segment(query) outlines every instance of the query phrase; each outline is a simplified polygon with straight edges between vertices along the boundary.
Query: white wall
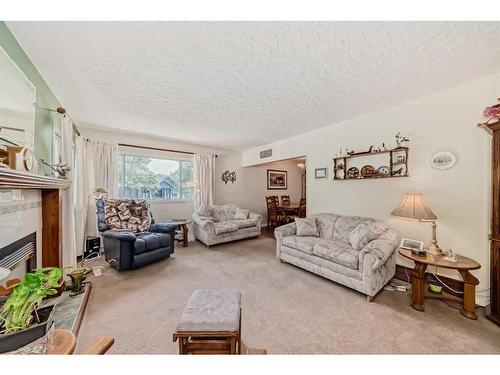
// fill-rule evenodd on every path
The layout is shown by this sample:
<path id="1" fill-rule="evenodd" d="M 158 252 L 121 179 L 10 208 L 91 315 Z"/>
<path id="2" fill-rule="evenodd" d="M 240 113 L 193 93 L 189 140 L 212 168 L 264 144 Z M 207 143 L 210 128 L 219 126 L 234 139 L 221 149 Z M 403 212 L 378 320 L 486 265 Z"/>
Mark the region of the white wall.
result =
<path id="1" fill-rule="evenodd" d="M 265 197 L 269 195 L 290 195 L 291 202 L 299 202 L 301 195 L 301 177 L 300 170 L 297 166 L 297 161 L 290 160 L 251 167 L 242 167 L 241 162 L 242 153 L 231 153 L 219 157 L 216 162 L 216 177 L 215 204 L 234 204 L 260 214 L 264 217 L 263 225 L 267 223 L 267 211 Z M 267 190 L 267 169 L 287 170 L 288 174 L 288 190 Z M 221 175 L 226 170 L 235 171 L 237 178 L 236 182 L 224 184 L 221 179 Z"/>
<path id="2" fill-rule="evenodd" d="M 243 166 L 260 164 L 259 151 L 272 147 L 274 160 L 285 159 L 306 154 L 308 163 L 307 175 L 308 213 L 328 212 L 375 217 L 382 220 L 408 238 L 420 239 L 428 243 L 431 239 L 431 225 L 401 220 L 390 216 L 391 210 L 396 207 L 405 192 L 422 192 L 438 219 L 438 240 L 441 247 L 475 259 L 482 265 L 482 269 L 472 272 L 480 279 L 479 291 L 489 287 L 489 252 L 490 146 L 490 136 L 475 125 L 482 120 L 482 112 L 486 106 L 495 102 L 500 90 L 500 75 L 496 75 L 444 91 L 392 108 L 243 152 Z M 394 136 L 398 131 L 410 139 L 409 177 L 400 179 L 332 181 L 332 159 L 341 147 L 364 151 L 372 144 L 379 145 L 383 142 L 394 144 Z M 443 149 L 456 153 L 458 162 L 452 169 L 443 171 L 434 170 L 428 165 L 432 154 Z M 328 179 L 315 180 L 313 176 L 315 168 L 328 167 Z M 399 257 L 398 263 L 411 267 L 411 263 Z M 456 274 L 440 270 L 443 274 L 458 278 Z"/>

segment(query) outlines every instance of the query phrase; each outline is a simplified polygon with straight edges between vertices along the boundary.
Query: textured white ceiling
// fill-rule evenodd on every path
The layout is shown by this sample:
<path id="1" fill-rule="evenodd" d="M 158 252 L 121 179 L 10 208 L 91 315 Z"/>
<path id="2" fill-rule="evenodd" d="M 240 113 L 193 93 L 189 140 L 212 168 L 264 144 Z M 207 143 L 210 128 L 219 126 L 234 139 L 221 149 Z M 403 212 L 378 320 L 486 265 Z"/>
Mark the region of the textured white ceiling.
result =
<path id="1" fill-rule="evenodd" d="M 76 122 L 116 129 L 137 131 L 217 147 L 240 150 L 294 135 L 388 107 L 500 71 L 500 22 L 427 23 L 423 22 L 159 22 L 8 22 L 9 27 Z"/>

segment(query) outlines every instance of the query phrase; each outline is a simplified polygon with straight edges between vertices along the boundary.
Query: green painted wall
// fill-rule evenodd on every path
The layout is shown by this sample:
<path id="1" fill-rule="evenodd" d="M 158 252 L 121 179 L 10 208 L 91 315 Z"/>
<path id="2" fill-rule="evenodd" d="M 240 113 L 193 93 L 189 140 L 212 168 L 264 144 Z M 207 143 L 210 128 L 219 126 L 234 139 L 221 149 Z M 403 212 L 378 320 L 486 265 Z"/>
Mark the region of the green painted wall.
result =
<path id="1" fill-rule="evenodd" d="M 43 159 L 48 161 L 52 161 L 52 143 L 54 127 L 59 125 L 59 115 L 42 108 L 55 109 L 61 105 L 49 87 L 4 22 L 0 20 L 0 45 L 10 57 L 24 73 L 36 88 L 35 132 L 35 155 L 38 160 Z M 42 164 L 40 168 L 42 171 Z"/>

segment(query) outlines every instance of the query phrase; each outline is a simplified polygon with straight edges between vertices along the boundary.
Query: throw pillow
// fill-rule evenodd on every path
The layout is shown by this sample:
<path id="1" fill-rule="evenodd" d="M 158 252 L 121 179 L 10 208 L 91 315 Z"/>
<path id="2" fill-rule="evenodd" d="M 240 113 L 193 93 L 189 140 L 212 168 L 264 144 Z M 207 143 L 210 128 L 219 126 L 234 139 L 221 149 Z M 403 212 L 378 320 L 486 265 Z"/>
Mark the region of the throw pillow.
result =
<path id="1" fill-rule="evenodd" d="M 234 218 L 236 220 L 244 220 L 248 218 L 249 216 L 250 211 L 246 209 L 237 208 L 235 213 Z"/>
<path id="2" fill-rule="evenodd" d="M 223 205 L 226 217 L 226 220 L 234 220 L 235 213 L 238 207 L 235 205 Z"/>
<path id="3" fill-rule="evenodd" d="M 225 209 L 224 207 L 218 206 L 213 206 L 212 209 L 212 216 L 214 216 L 218 222 L 222 222 L 227 220 Z"/>
<path id="4" fill-rule="evenodd" d="M 211 216 L 211 210 L 209 206 L 203 203 L 202 203 L 197 212 L 198 215 L 201 216 Z"/>
<path id="5" fill-rule="evenodd" d="M 370 222 L 364 222 L 360 224 L 347 235 L 347 239 L 353 248 L 353 249 L 358 251 L 362 249 L 372 241 L 378 238 L 383 233 L 387 230 L 387 226 L 383 223 L 379 222 L 368 223 Z"/>
<path id="6" fill-rule="evenodd" d="M 316 224 L 316 220 L 313 218 L 295 218 L 296 228 L 296 232 L 297 236 L 319 236 L 319 232 Z"/>

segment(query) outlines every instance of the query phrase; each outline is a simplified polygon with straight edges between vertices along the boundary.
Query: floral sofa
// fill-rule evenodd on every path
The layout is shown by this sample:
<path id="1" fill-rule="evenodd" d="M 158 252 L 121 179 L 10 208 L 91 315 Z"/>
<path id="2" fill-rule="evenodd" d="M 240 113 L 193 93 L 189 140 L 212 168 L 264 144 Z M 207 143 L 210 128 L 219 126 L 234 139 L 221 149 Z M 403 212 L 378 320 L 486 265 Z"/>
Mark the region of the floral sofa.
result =
<path id="1" fill-rule="evenodd" d="M 262 216 L 240 208 L 234 205 L 214 206 L 203 207 L 197 212 L 192 214 L 193 229 L 194 237 L 209 247 L 216 244 L 223 243 L 246 238 L 258 237 L 261 233 Z"/>
<path id="2" fill-rule="evenodd" d="M 386 285 L 395 274 L 396 262 L 396 250 L 399 244 L 399 237 L 397 233 L 389 228 L 384 224 L 371 218 L 352 216 L 344 216 L 331 213 L 326 213 L 309 216 L 315 220 L 317 228 L 317 236 L 297 236 L 297 223 L 292 223 L 276 228 L 274 233 L 277 241 L 277 256 L 280 260 L 302 268 L 365 294 L 369 302 Z"/>

